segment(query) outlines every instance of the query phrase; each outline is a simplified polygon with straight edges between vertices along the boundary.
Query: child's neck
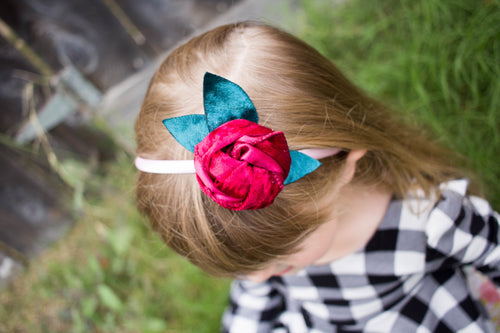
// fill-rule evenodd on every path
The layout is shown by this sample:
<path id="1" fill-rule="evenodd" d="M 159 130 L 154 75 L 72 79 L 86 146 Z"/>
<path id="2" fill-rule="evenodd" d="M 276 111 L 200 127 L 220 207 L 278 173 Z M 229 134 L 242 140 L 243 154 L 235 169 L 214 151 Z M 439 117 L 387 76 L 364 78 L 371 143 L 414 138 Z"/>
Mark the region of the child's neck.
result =
<path id="1" fill-rule="evenodd" d="M 328 262 L 332 261 L 353 253 L 363 248 L 371 238 L 377 229 L 385 215 L 388 206 L 393 194 L 388 189 L 372 186 L 368 187 L 360 185 L 347 185 L 341 191 L 340 200 L 335 203 L 342 207 L 342 211 L 337 213 L 337 223 L 335 232 L 336 234 L 333 240 L 332 245 L 326 256 Z"/>

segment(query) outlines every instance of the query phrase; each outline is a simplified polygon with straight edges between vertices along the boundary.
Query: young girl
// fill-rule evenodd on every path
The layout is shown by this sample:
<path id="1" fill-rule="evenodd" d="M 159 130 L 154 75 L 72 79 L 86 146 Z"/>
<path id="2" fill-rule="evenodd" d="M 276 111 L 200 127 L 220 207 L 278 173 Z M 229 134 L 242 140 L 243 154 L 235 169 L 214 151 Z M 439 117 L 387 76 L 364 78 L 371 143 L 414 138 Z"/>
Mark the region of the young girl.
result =
<path id="1" fill-rule="evenodd" d="M 139 210 L 149 218 L 152 226 L 170 247 L 210 274 L 236 278 L 231 290 L 231 304 L 223 318 L 224 331 L 235 332 L 483 332 L 491 330 L 487 314 L 469 291 L 464 269 L 471 265 L 498 283 L 500 257 L 498 216 L 485 201 L 471 194 L 464 172 L 455 167 L 455 156 L 433 143 L 418 130 L 399 119 L 397 115 L 366 95 L 346 79 L 332 63 L 300 40 L 280 30 L 257 23 L 244 22 L 217 28 L 193 39 L 170 54 L 154 75 L 136 123 L 138 166 L 137 201 Z"/>

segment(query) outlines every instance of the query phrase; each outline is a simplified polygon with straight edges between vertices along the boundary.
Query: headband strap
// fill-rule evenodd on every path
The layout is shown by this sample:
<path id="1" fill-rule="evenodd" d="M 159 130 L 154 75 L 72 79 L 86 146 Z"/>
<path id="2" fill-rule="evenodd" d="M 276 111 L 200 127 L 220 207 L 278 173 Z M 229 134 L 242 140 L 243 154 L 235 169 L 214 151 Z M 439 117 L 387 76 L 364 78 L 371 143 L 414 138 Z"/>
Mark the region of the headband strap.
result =
<path id="1" fill-rule="evenodd" d="M 190 174 L 195 173 L 194 162 L 193 160 L 157 160 L 145 159 L 140 157 L 136 157 L 135 161 L 135 165 L 138 170 L 149 173 L 160 174 Z"/>
<path id="2" fill-rule="evenodd" d="M 135 160 L 135 165 L 138 170 L 149 173 L 160 174 L 191 174 L 195 173 L 194 160 L 158 160 L 146 159 L 138 156 Z M 338 154 L 342 150 L 339 148 L 321 148 L 319 149 L 305 149 L 298 151 L 310 157 L 318 160 Z"/>

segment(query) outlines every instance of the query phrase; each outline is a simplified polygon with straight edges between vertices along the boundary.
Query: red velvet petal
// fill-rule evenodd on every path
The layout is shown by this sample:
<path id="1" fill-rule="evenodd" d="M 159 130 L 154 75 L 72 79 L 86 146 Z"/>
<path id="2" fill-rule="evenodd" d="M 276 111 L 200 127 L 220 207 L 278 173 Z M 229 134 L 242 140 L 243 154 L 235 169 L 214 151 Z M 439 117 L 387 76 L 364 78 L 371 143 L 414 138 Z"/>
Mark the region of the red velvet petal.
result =
<path id="1" fill-rule="evenodd" d="M 198 180 L 203 191 L 223 207 L 236 210 L 262 208 L 271 204 L 283 187 L 283 183 L 288 174 L 291 162 L 289 150 L 283 133 L 275 132 L 270 129 L 244 119 L 237 119 L 224 124 L 213 131 L 195 147 L 195 167 Z"/>

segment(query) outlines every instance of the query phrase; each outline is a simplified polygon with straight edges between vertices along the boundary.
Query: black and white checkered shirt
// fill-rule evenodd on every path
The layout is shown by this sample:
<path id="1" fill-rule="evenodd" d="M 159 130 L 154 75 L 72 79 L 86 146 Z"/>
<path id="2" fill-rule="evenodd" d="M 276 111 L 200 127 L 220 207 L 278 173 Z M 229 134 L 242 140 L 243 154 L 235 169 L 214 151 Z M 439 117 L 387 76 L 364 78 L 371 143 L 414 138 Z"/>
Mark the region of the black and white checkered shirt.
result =
<path id="1" fill-rule="evenodd" d="M 263 283 L 253 283 L 249 281 L 234 281 L 231 291 L 231 305 L 223 316 L 223 331 L 236 333 L 265 332 L 288 332 L 293 333 L 316 332 L 394 332 L 398 333 L 415 332 L 493 332 L 492 327 L 481 305 L 471 296 L 464 271 L 465 266 L 472 266 L 488 276 L 496 285 L 500 285 L 500 247 L 499 216 L 486 201 L 476 197 L 466 196 L 467 180 L 456 180 L 443 185 L 444 190 L 439 200 L 417 199 L 393 200 L 373 237 L 362 250 L 322 266 L 311 266 L 292 276 L 274 277 Z"/>

